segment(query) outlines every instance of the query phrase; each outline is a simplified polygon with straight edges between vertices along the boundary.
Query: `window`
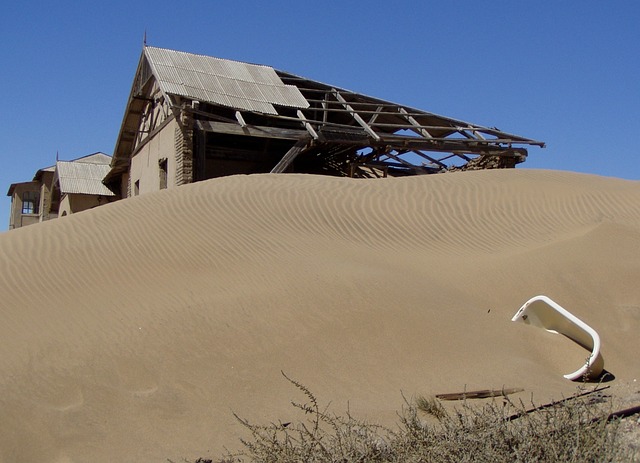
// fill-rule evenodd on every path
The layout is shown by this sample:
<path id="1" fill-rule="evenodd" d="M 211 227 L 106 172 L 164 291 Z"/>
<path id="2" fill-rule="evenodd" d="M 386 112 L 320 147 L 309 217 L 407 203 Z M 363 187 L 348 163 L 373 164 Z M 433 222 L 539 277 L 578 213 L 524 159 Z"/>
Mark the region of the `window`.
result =
<path id="1" fill-rule="evenodd" d="M 138 196 L 140 194 L 139 191 L 139 180 L 136 180 L 134 184 L 134 196 Z"/>
<path id="2" fill-rule="evenodd" d="M 27 191 L 23 193 L 22 200 L 22 214 L 38 214 L 39 198 L 39 193 L 35 191 Z"/>
<path id="3" fill-rule="evenodd" d="M 168 159 L 164 158 L 159 160 L 159 185 L 160 189 L 166 189 L 167 187 L 167 160 Z"/>

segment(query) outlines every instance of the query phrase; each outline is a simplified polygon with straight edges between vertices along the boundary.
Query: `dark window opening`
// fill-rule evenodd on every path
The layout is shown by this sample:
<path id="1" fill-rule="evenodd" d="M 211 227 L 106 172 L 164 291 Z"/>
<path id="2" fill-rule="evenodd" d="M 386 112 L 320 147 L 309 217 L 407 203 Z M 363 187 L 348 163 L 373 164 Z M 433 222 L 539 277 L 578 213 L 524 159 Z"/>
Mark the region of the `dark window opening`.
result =
<path id="1" fill-rule="evenodd" d="M 166 189 L 167 187 L 167 180 L 168 176 L 167 167 L 167 159 L 165 158 L 159 160 L 159 185 L 160 189 Z"/>
<path id="2" fill-rule="evenodd" d="M 35 191 L 28 191 L 23 193 L 22 202 L 22 214 L 38 214 L 39 198 L 39 193 Z"/>

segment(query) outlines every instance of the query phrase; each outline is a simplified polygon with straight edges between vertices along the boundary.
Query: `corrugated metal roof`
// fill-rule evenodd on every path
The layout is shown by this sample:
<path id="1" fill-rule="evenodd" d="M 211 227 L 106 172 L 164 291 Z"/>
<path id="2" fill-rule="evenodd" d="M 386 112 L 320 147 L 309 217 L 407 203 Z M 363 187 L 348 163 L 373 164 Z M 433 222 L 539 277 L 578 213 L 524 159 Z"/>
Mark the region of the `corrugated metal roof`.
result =
<path id="1" fill-rule="evenodd" d="M 166 93 L 173 94 L 232 108 L 270 114 L 278 114 L 273 105 L 277 105 L 298 108 L 306 108 L 310 105 L 296 86 L 284 84 L 273 68 L 265 66 L 152 47 L 145 47 L 145 54 L 162 90 Z"/>
<path id="2" fill-rule="evenodd" d="M 110 164 L 112 157 L 104 153 L 100 152 L 98 152 L 88 155 L 72 160 L 72 162 L 79 163 L 107 164 Z"/>
<path id="3" fill-rule="evenodd" d="M 107 196 L 114 196 L 114 193 L 103 184 L 102 180 L 110 170 L 109 164 L 101 163 L 93 163 L 85 161 L 58 161 L 56 166 L 58 179 L 59 179 L 60 192 L 64 194 L 83 194 Z"/>

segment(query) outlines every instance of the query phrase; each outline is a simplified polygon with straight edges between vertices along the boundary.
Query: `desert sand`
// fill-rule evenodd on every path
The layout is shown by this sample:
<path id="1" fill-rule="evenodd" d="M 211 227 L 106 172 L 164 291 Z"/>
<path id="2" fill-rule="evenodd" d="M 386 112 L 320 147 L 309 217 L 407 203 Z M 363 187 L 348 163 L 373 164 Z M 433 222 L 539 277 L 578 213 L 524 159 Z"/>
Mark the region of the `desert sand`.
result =
<path id="1" fill-rule="evenodd" d="M 524 388 L 515 398 L 541 403 L 573 394 L 578 386 L 562 377 L 583 363 L 587 353 L 565 337 L 509 321 L 518 308 L 533 295 L 547 295 L 599 331 L 606 370 L 616 377 L 608 385 L 640 388 L 640 182 L 564 172 L 519 169 L 469 172 L 407 178 L 362 180 L 299 175 L 258 175 L 221 178 L 133 198 L 60 219 L 0 234 L 0 462 L 128 462 L 215 458 L 247 436 L 232 413 L 260 423 L 291 421 L 295 416 L 289 401 L 305 398 L 282 377 L 281 371 L 309 387 L 322 403 L 331 402 L 330 410 L 388 424 L 394 423 L 406 397 L 492 388 Z"/>

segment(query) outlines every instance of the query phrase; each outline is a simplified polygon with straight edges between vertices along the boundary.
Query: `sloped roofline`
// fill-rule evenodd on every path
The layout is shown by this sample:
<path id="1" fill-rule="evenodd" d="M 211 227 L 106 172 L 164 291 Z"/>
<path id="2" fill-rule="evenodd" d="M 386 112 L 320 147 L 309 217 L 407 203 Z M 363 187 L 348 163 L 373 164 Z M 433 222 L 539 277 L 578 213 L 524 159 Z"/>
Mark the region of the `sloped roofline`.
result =
<path id="1" fill-rule="evenodd" d="M 19 185 L 23 185 L 32 184 L 37 185 L 37 182 L 33 181 L 28 181 L 26 182 L 22 182 L 12 183 L 9 188 L 7 194 L 9 197 L 13 195 L 13 193 L 15 190 Z"/>
<path id="2" fill-rule="evenodd" d="M 128 140 L 125 136 L 128 124 L 137 125 L 128 120 L 137 93 L 147 82 L 152 75 L 159 84 L 160 91 L 165 102 L 173 108 L 172 96 L 178 96 L 239 110 L 268 114 L 277 115 L 274 105 L 302 108 L 308 107 L 308 102 L 295 86 L 284 84 L 276 70 L 269 66 L 213 57 L 144 45 L 140 57 L 129 95 L 117 140 L 111 165 L 113 170 L 126 170 L 126 163 L 118 164 L 124 154 L 130 151 L 134 140 Z M 233 81 L 248 84 L 253 87 L 254 93 L 243 98 L 239 95 L 243 91 L 233 92 Z M 194 71 L 186 68 L 192 63 L 199 68 Z M 199 79 L 194 73 L 204 75 L 205 79 Z M 228 89 L 224 90 L 224 82 L 228 83 Z"/>
<path id="3" fill-rule="evenodd" d="M 102 180 L 110 168 L 108 163 L 100 162 L 96 163 L 88 162 L 83 162 L 82 158 L 72 161 L 57 161 L 53 183 L 58 186 L 61 193 L 65 194 L 78 194 L 114 197 L 116 195 L 102 183 Z"/>
<path id="4" fill-rule="evenodd" d="M 108 164 L 111 162 L 112 156 L 105 153 L 99 151 L 77 158 L 64 162 L 80 162 L 85 163 L 104 164 Z"/>
<path id="5" fill-rule="evenodd" d="M 404 109 L 411 114 L 432 117 L 447 123 L 452 127 L 471 128 L 494 134 L 503 138 L 508 138 L 516 142 L 520 142 L 541 147 L 546 147 L 544 142 L 531 139 L 518 135 L 509 133 L 493 127 L 489 127 L 480 125 L 459 119 L 430 112 L 406 105 L 393 102 L 350 90 L 317 81 L 291 73 L 283 71 L 277 71 L 279 75 L 286 80 L 291 79 L 317 86 L 322 88 L 326 91 L 332 91 L 352 96 L 352 98 L 365 100 L 370 104 L 378 104 L 392 106 Z"/>
<path id="6" fill-rule="evenodd" d="M 129 132 L 138 126 L 140 115 L 132 112 L 133 105 L 141 106 L 142 102 L 134 98 L 152 76 L 159 85 L 161 95 L 172 110 L 178 110 L 174 102 L 176 97 L 185 97 L 193 101 L 204 101 L 216 105 L 246 112 L 254 112 L 269 117 L 292 120 L 314 133 L 308 122 L 323 126 L 323 120 L 306 121 L 305 114 L 298 111 L 298 118 L 284 117 L 270 109 L 276 106 L 288 106 L 301 109 L 314 104 L 319 105 L 320 94 L 332 94 L 334 103 L 343 106 L 342 111 L 352 115 L 358 122 L 357 129 L 363 129 L 369 137 L 380 142 L 380 138 L 357 113 L 362 112 L 370 115 L 374 113 L 370 108 L 380 107 L 391 108 L 386 114 L 388 124 L 378 123 L 382 134 L 394 138 L 396 142 L 403 137 L 394 136 L 395 130 L 411 130 L 429 139 L 429 143 L 420 143 L 420 149 L 463 153 L 467 147 L 474 145 L 489 153 L 496 147 L 500 150 L 511 149 L 512 144 L 522 144 L 544 147 L 545 143 L 514 134 L 413 108 L 327 84 L 266 66 L 153 47 L 145 45 L 140 56 L 115 148 L 110 171 L 105 180 L 127 170 L 134 139 Z M 301 101 L 291 104 L 295 99 L 293 93 L 276 98 L 270 103 L 265 97 L 271 87 L 260 88 L 263 84 L 267 85 L 273 77 L 272 71 L 287 90 L 295 87 L 298 93 L 302 92 L 306 105 Z M 237 97 L 239 93 L 224 89 L 224 78 L 229 76 L 241 84 L 247 84 L 240 93 L 253 95 L 258 99 L 241 101 Z M 527 153 L 523 148 L 513 150 L 523 161 Z M 217 66 L 227 69 L 221 73 L 210 69 Z M 443 139 L 457 134 L 461 140 Z M 202 82 L 210 78 L 213 82 Z M 191 69 L 189 63 L 196 63 Z M 280 84 L 274 79 L 272 84 Z M 262 104 L 252 105 L 256 101 Z"/>

